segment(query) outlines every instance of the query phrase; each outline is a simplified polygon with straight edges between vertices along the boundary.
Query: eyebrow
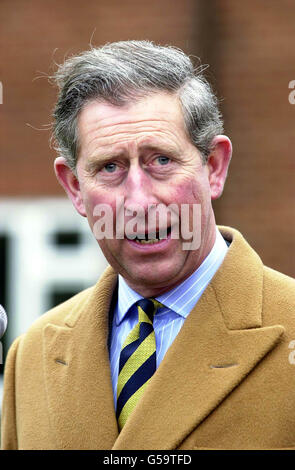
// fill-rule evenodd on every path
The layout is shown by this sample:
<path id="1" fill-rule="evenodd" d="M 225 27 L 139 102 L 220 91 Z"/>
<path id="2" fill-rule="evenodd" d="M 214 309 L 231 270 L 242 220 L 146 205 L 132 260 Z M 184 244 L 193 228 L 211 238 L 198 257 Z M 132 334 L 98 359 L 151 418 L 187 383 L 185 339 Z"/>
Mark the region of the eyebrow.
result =
<path id="1" fill-rule="evenodd" d="M 140 148 L 140 149 L 158 152 L 166 153 L 171 154 L 175 154 L 177 151 L 177 147 L 168 143 L 167 143 L 163 145 L 159 144 L 160 145 L 151 144 L 143 144 Z"/>
<path id="2" fill-rule="evenodd" d="M 120 151 L 107 151 L 101 155 L 97 154 L 92 155 L 88 160 L 87 167 L 88 170 L 95 169 L 99 165 L 103 165 L 115 159 L 124 159 L 128 160 L 125 149 Z M 139 152 L 146 151 L 151 151 L 159 153 L 167 154 L 168 156 L 177 153 L 177 149 L 176 146 L 168 144 L 162 145 L 150 144 L 146 143 L 139 146 Z"/>
<path id="3" fill-rule="evenodd" d="M 101 156 L 101 157 L 97 155 L 91 157 L 90 156 L 88 161 L 86 164 L 86 170 L 90 173 L 95 170 L 96 170 L 98 166 L 103 166 L 115 159 L 118 158 L 118 154 L 117 156 L 113 154 L 108 156 L 106 155 Z"/>
<path id="4" fill-rule="evenodd" d="M 111 151 L 107 151 L 100 154 L 96 153 L 88 157 L 87 166 L 87 167 L 91 167 L 107 163 L 115 159 L 122 158 L 128 159 L 127 158 L 125 152 L 121 151 L 115 152 L 117 151 L 109 152 Z"/>

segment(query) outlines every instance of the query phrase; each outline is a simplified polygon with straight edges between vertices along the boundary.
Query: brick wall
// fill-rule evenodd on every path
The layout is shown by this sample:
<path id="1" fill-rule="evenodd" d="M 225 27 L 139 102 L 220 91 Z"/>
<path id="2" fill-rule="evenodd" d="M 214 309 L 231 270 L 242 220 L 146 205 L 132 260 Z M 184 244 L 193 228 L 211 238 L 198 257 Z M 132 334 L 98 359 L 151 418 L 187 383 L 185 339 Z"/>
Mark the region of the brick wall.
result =
<path id="1" fill-rule="evenodd" d="M 226 123 L 226 131 L 232 139 L 234 149 L 230 172 L 225 192 L 216 205 L 218 223 L 231 225 L 240 229 L 260 254 L 265 263 L 292 276 L 295 276 L 295 158 L 294 154 L 295 142 L 295 105 L 291 105 L 288 99 L 290 91 L 288 87 L 289 82 L 295 79 L 295 53 L 294 49 L 295 31 L 294 21 L 295 13 L 295 3 L 290 0 L 278 2 L 274 0 L 238 2 L 231 0 L 215 2 L 214 28 L 217 47 L 213 59 L 219 93 L 224 99 L 222 106 Z M 212 52 L 212 42 L 208 50 Z"/>
<path id="2" fill-rule="evenodd" d="M 77 1 L 1 0 L 0 7 L 1 26 L 0 33 L 1 54 L 0 79 L 3 84 L 3 103 L 0 107 L 0 196 L 39 196 L 63 194 L 56 181 L 52 165 L 55 154 L 48 144 L 50 133 L 47 128 L 51 120 L 50 115 L 55 99 L 55 91 L 48 83 L 46 76 L 52 72 L 53 61 L 61 62 L 65 56 L 86 49 L 91 39 L 94 46 L 110 41 L 129 39 L 149 39 L 165 44 L 173 44 L 192 54 L 201 56 L 203 62 L 211 64 L 208 76 L 222 100 L 226 132 L 233 141 L 234 153 L 227 184 L 222 198 L 214 204 L 218 223 L 231 225 L 241 230 L 262 256 L 265 263 L 290 275 L 295 276 L 294 241 L 295 230 L 294 213 L 294 143 L 295 106 L 288 102 L 288 83 L 295 78 L 294 60 L 295 18 L 295 3 L 291 0 L 250 0 L 246 2 L 231 0 L 198 0 L 150 0 L 146 2 L 131 0 L 99 0 Z"/>

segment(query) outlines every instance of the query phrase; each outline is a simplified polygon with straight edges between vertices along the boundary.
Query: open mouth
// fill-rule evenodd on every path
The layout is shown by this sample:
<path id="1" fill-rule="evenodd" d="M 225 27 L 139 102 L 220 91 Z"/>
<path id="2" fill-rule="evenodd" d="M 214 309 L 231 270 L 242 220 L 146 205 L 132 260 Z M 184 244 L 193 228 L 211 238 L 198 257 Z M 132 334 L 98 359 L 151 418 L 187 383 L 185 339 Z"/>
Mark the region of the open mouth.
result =
<path id="1" fill-rule="evenodd" d="M 157 231 L 154 233 L 150 233 L 140 234 L 133 240 L 137 243 L 141 245 L 151 244 L 155 244 L 169 237 L 171 232 L 171 227 L 168 227 L 167 230 Z"/>

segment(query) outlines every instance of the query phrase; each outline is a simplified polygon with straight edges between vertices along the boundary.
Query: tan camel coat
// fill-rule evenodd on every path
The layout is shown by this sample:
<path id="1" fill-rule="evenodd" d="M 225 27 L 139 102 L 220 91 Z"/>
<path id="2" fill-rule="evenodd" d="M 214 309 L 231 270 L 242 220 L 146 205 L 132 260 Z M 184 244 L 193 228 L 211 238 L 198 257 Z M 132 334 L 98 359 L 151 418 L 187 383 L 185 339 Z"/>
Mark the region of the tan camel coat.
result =
<path id="1" fill-rule="evenodd" d="M 17 339 L 12 346 L 6 361 L 2 424 L 2 449 L 9 449 L 228 449 L 272 449 L 295 448 L 295 292 L 295 281 L 264 266 L 259 258 L 237 231 L 224 227 L 220 230 L 226 238 L 232 241 L 224 262 L 188 318 L 149 384 L 142 399 L 120 434 L 118 433 L 113 401 L 107 342 L 109 307 L 116 281 L 116 274 L 109 267 L 97 285 L 81 293 L 39 318 L 26 334 Z"/>

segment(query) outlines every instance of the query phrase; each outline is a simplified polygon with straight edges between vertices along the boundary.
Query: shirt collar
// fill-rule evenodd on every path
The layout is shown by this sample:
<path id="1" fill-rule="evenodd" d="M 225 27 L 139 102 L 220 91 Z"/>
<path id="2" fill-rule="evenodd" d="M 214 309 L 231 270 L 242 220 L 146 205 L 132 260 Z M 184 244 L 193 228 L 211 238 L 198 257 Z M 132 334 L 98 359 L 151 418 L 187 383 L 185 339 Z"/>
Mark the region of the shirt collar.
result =
<path id="1" fill-rule="evenodd" d="M 212 249 L 200 266 L 194 271 L 190 277 L 186 279 L 180 284 L 173 289 L 155 298 L 160 302 L 163 303 L 168 309 L 172 310 L 181 316 L 186 318 L 218 269 L 226 254 L 227 250 L 227 246 L 225 241 L 216 226 L 216 238 Z M 121 275 L 119 275 L 118 290 L 118 305 L 116 317 L 116 325 L 120 324 L 133 304 L 144 298 L 129 286 Z"/>

